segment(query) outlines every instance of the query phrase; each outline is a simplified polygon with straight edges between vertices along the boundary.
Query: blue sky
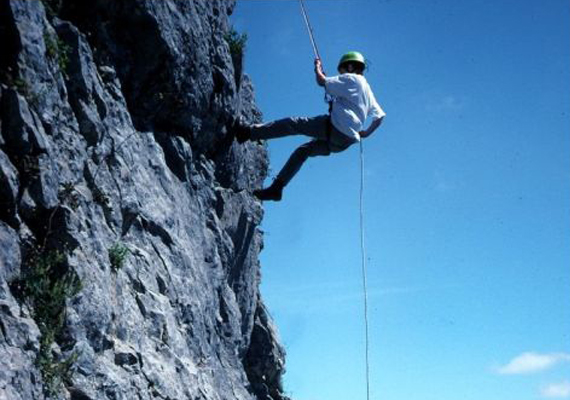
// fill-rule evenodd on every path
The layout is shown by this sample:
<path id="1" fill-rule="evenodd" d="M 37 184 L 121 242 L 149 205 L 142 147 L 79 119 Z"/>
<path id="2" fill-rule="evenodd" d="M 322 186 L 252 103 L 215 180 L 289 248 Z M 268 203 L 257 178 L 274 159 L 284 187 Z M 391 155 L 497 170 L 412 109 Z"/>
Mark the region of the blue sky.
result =
<path id="1" fill-rule="evenodd" d="M 306 4 L 327 73 L 334 74 L 339 55 L 349 50 L 360 50 L 372 63 L 366 76 L 387 116 L 381 128 L 365 142 L 365 208 L 370 310 L 372 399 L 390 400 L 530 400 L 548 398 L 570 398 L 570 1 L 564 0 L 527 1 L 523 0 L 416 0 L 307 0 Z M 365 399 L 363 326 L 358 213 L 359 163 L 357 146 L 340 154 L 309 160 L 284 193 L 282 203 L 265 203 L 265 248 L 262 254 L 262 292 L 279 329 L 288 354 L 285 389 L 296 400 Z M 253 78 L 257 101 L 266 121 L 291 115 L 310 116 L 326 112 L 322 90 L 314 82 L 312 49 L 296 1 L 239 1 L 232 19 L 237 30 L 249 33 L 244 70 Z M 308 139 L 297 137 L 274 140 L 269 145 L 273 174 L 277 173 L 295 147 Z"/>

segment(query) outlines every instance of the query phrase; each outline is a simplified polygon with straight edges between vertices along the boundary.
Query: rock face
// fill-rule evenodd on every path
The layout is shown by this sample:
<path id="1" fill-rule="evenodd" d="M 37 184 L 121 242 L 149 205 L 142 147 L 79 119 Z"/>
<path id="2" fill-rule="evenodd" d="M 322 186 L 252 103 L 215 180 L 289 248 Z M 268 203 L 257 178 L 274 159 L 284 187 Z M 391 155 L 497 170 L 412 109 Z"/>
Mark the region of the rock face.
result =
<path id="1" fill-rule="evenodd" d="M 262 207 L 250 194 L 252 188 L 261 186 L 268 166 L 265 146 L 256 142 L 238 146 L 225 127 L 237 116 L 251 122 L 260 120 L 249 78 L 242 74 L 241 56 L 227 19 L 234 7 L 234 0 L 142 1 L 0 0 L 0 82 L 0 399 L 19 400 L 54 398 L 81 400 L 128 399 L 284 399 L 280 379 L 284 369 L 284 354 L 271 319 L 259 295 Z"/>

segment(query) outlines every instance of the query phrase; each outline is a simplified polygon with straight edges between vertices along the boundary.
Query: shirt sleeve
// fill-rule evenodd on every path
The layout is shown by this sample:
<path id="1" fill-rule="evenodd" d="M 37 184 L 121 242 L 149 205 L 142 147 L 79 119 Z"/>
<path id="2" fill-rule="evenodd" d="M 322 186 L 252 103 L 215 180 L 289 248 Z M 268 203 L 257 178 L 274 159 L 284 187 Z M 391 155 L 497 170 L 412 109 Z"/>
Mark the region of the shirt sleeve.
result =
<path id="1" fill-rule="evenodd" d="M 383 118 L 386 114 L 382 108 L 380 106 L 376 100 L 374 95 L 371 91 L 370 94 L 370 104 L 369 115 L 367 116 L 377 119 Z"/>
<path id="2" fill-rule="evenodd" d="M 325 77 L 325 89 L 327 93 L 333 96 L 338 97 L 344 97 L 349 90 L 351 82 L 346 80 L 342 76 L 338 75 L 338 76 L 329 77 Z"/>

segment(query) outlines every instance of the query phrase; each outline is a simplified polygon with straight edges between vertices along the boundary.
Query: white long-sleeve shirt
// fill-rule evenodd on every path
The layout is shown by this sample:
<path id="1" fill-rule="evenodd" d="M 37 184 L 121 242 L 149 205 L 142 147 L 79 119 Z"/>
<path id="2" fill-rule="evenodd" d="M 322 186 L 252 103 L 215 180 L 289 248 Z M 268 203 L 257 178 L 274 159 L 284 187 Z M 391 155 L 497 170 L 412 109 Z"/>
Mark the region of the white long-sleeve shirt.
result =
<path id="1" fill-rule="evenodd" d="M 344 134 L 358 141 L 360 140 L 359 132 L 363 130 L 363 126 L 367 118 L 379 119 L 385 116 L 386 114 L 377 102 L 373 93 L 369 85 L 364 76 L 352 73 L 347 73 L 336 76 L 325 78 L 325 91 L 332 96 L 333 100 L 331 115 L 331 120 L 334 127 Z"/>

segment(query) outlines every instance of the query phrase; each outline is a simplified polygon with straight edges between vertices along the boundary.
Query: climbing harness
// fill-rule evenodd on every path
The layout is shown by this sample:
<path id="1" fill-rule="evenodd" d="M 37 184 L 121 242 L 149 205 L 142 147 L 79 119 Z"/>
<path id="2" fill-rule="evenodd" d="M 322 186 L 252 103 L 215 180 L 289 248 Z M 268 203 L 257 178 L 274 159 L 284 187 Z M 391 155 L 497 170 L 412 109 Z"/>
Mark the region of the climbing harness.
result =
<path id="1" fill-rule="evenodd" d="M 361 172 L 360 181 L 360 195 L 359 199 L 360 219 L 360 235 L 361 257 L 362 285 L 363 285 L 364 307 L 365 341 L 365 360 L 366 382 L 366 399 L 370 400 L 370 370 L 369 349 L 370 345 L 369 334 L 368 306 L 367 275 L 366 253 L 364 225 L 364 157 L 362 140 L 360 140 L 360 168 Z M 314 36 L 313 30 L 309 20 L 303 0 L 299 0 L 301 10 L 313 49 L 314 54 L 317 59 L 321 60 Z M 332 100 L 325 95 L 325 101 L 329 103 L 329 118 L 327 126 L 327 130 L 332 130 L 332 124 L 330 121 L 330 112 L 332 108 Z M 330 132 L 327 132 L 327 136 L 330 136 Z M 357 57 L 352 54 L 351 56 Z"/>

